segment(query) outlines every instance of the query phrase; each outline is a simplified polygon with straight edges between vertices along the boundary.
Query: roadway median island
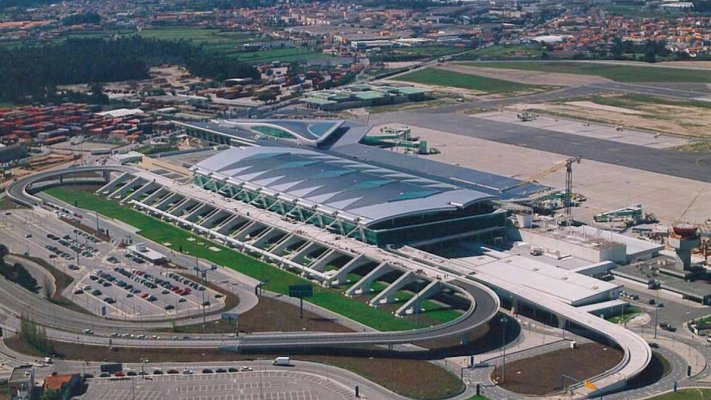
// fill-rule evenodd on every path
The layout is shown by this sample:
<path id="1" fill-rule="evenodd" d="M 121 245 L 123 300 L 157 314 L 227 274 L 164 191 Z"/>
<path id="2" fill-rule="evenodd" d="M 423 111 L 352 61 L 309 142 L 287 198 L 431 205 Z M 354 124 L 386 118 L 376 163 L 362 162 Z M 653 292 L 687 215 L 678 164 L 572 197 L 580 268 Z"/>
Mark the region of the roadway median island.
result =
<path id="1" fill-rule="evenodd" d="M 140 235 L 158 243 L 169 243 L 174 252 L 182 248 L 185 254 L 189 254 L 233 270 L 264 282 L 263 289 L 279 294 L 288 295 L 288 287 L 292 285 L 312 283 L 301 277 L 199 236 L 195 239 L 196 235 L 168 223 L 121 205 L 116 202 L 96 196 L 93 192 L 97 187 L 78 185 L 74 186 L 59 186 L 47 189 L 45 193 L 69 204 L 75 205 L 80 208 L 98 212 L 106 217 L 121 221 L 138 229 Z M 391 331 L 410 330 L 444 322 L 457 318 L 460 314 L 448 309 L 437 309 L 420 314 L 417 320 L 412 316 L 401 318 L 395 316 L 386 309 L 371 307 L 359 299 L 346 297 L 339 290 L 326 288 L 315 285 L 313 297 L 309 297 L 306 301 L 373 328 L 380 331 Z M 218 248 L 218 252 L 210 249 Z"/>
<path id="2" fill-rule="evenodd" d="M 550 352 L 506 363 L 505 368 L 496 368 L 492 375 L 492 380 L 499 382 L 499 386 L 514 393 L 525 395 L 553 395 L 561 392 L 571 385 L 599 374 L 612 368 L 620 362 L 623 356 L 620 350 L 594 342 L 579 345 L 575 349 L 569 348 Z M 505 376 L 501 376 L 504 369 Z"/>

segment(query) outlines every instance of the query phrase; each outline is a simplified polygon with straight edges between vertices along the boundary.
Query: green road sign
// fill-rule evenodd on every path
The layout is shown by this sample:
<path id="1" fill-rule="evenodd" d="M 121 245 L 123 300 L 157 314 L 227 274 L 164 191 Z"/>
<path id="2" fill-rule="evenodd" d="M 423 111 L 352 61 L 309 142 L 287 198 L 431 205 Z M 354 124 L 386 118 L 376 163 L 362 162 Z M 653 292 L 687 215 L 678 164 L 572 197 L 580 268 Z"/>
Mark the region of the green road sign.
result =
<path id="1" fill-rule="evenodd" d="M 299 285 L 293 285 L 289 286 L 289 296 L 291 297 L 302 298 L 309 297 L 313 296 L 313 287 L 308 284 L 303 284 Z"/>

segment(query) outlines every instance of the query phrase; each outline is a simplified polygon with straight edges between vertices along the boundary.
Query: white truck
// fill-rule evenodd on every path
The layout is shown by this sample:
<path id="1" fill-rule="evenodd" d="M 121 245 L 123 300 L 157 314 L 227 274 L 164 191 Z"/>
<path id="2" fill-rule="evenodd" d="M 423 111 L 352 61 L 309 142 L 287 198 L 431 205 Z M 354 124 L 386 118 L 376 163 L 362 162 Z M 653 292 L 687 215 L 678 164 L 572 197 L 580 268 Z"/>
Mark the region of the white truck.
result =
<path id="1" fill-rule="evenodd" d="M 276 357 L 272 364 L 275 366 L 289 366 L 291 365 L 289 357 Z"/>

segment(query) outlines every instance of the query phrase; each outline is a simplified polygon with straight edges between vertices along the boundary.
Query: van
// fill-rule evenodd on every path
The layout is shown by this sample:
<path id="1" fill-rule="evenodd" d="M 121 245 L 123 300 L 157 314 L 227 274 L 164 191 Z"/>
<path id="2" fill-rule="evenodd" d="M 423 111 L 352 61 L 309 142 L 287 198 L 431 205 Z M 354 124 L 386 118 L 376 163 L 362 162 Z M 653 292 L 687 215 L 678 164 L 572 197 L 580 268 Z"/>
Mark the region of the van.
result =
<path id="1" fill-rule="evenodd" d="M 278 357 L 273 361 L 273 365 L 276 366 L 290 366 L 290 358 L 288 357 Z"/>

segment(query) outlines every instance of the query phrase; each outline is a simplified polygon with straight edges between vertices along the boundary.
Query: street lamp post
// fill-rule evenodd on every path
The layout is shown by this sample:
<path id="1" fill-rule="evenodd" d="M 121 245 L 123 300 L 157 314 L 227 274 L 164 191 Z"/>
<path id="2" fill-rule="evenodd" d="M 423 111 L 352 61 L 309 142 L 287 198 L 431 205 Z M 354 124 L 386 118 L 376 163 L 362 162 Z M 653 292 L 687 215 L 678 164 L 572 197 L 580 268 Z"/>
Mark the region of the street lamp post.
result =
<path id="1" fill-rule="evenodd" d="M 506 326 L 507 318 L 508 317 L 504 316 L 501 318 L 502 328 L 502 369 L 501 378 L 500 382 L 503 383 L 505 379 L 505 375 L 506 349 L 505 345 L 506 343 Z"/>
<path id="2" fill-rule="evenodd" d="M 655 305 L 655 311 L 654 332 L 654 337 L 656 340 L 657 336 L 658 321 L 659 303 L 659 291 L 661 290 L 661 286 L 660 285 L 657 289 Z"/>

